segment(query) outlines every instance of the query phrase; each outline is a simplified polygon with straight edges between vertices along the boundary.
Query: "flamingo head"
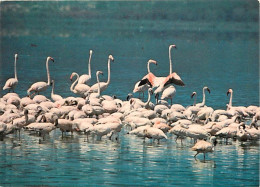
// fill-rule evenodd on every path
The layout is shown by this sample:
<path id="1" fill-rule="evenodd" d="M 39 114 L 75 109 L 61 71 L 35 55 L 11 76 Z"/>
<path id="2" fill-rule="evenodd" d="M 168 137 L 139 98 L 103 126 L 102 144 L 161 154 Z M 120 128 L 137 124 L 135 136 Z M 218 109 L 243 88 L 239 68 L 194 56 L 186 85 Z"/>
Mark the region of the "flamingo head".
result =
<path id="1" fill-rule="evenodd" d="M 24 115 L 28 115 L 28 110 L 26 108 L 24 111 Z"/>
<path id="2" fill-rule="evenodd" d="M 47 61 L 51 60 L 52 61 L 54 62 L 54 59 L 53 58 L 49 56 L 48 58 L 47 56 Z"/>
<path id="3" fill-rule="evenodd" d="M 203 89 L 208 91 L 210 94 L 210 90 L 206 85 Z"/>
<path id="4" fill-rule="evenodd" d="M 71 82 L 72 80 L 72 78 L 75 77 L 73 76 L 77 74 L 74 72 L 73 72 L 70 77 Z"/>
<path id="5" fill-rule="evenodd" d="M 18 59 L 18 54 L 15 54 L 15 59 Z"/>
<path id="6" fill-rule="evenodd" d="M 193 92 L 191 96 L 192 99 L 197 93 L 195 92 Z"/>
<path id="7" fill-rule="evenodd" d="M 99 74 L 103 75 L 103 72 L 101 71 L 97 71 L 96 73 L 97 77 Z"/>
<path id="8" fill-rule="evenodd" d="M 153 90 L 154 89 L 150 88 L 149 87 L 148 92 L 153 95 Z"/>
<path id="9" fill-rule="evenodd" d="M 151 59 L 147 62 L 150 63 L 155 63 L 153 64 L 157 65 L 157 61 Z"/>
<path id="10" fill-rule="evenodd" d="M 52 80 L 50 84 L 52 86 L 54 84 L 54 80 Z"/>
<path id="11" fill-rule="evenodd" d="M 169 46 L 169 49 L 173 48 L 177 49 L 177 46 L 173 44 Z"/>
<path id="12" fill-rule="evenodd" d="M 114 61 L 114 57 L 111 55 L 110 54 L 108 58 L 112 61 Z"/>
<path id="13" fill-rule="evenodd" d="M 227 96 L 230 95 L 228 94 L 233 92 L 234 91 L 230 88 L 227 92 Z"/>
<path id="14" fill-rule="evenodd" d="M 135 104 L 135 101 L 132 97 L 130 100 L 130 104 L 131 106 L 134 102 Z"/>
<path id="15" fill-rule="evenodd" d="M 27 95 L 30 99 L 30 90 L 31 89 L 27 90 Z"/>
<path id="16" fill-rule="evenodd" d="M 127 101 L 128 101 L 134 96 L 132 94 L 128 94 L 127 97 Z"/>
<path id="17" fill-rule="evenodd" d="M 93 51 L 91 49 L 89 53 L 91 54 L 89 55 L 92 55 Z"/>

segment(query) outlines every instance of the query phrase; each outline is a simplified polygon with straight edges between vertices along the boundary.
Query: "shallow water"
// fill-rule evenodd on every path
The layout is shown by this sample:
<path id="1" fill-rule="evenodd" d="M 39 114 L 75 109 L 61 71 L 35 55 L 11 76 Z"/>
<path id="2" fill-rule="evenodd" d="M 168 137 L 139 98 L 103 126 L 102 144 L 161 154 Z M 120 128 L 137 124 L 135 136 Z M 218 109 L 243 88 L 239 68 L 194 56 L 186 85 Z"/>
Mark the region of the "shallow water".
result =
<path id="1" fill-rule="evenodd" d="M 126 130 L 122 132 L 118 141 L 111 141 L 104 138 L 100 141 L 95 141 L 91 139 L 87 140 L 86 136 L 82 135 L 67 136 L 62 139 L 59 130 L 56 130 L 50 134 L 49 139 L 39 144 L 39 137 L 33 136 L 29 136 L 28 132 L 24 132 L 20 141 L 15 137 L 8 138 L 0 142 L 1 150 L 0 156 L 1 160 L 0 164 L 1 168 L 1 184 L 10 184 L 31 185 L 35 184 L 50 185 L 82 185 L 86 184 L 99 185 L 189 185 L 216 185 L 253 186 L 258 184 L 259 168 L 259 144 L 242 144 L 238 142 L 230 142 L 229 145 L 223 144 L 218 144 L 213 153 L 207 154 L 205 162 L 202 155 L 198 155 L 198 160 L 193 159 L 195 152 L 191 151 L 192 143 L 188 138 L 182 145 L 180 141 L 175 142 L 174 138 L 159 143 L 146 140 L 144 143 L 143 140 L 126 134 Z"/>
<path id="2" fill-rule="evenodd" d="M 205 103 L 215 109 L 224 108 L 230 99 L 225 94 L 230 87 L 234 90 L 233 105 L 238 106 L 259 105 L 259 14 L 257 1 L 219 1 L 211 2 L 201 1 L 125 2 L 5 2 L 0 4 L 1 24 L 0 41 L 0 86 L 4 85 L 6 79 L 13 76 L 13 67 L 14 53 L 19 53 L 19 59 L 17 67 L 19 83 L 16 89 L 17 93 L 22 97 L 26 95 L 26 91 L 33 82 L 40 81 L 46 81 L 45 61 L 47 56 L 51 56 L 55 59 L 55 63 L 50 63 L 51 78 L 55 80 L 55 92 L 65 97 L 73 95 L 69 89 L 71 83 L 69 79 L 71 72 L 88 73 L 87 65 L 89 49 L 93 49 L 92 64 L 92 84 L 96 82 L 95 74 L 96 70 L 103 70 L 104 76 L 100 79 L 107 80 L 107 58 L 110 53 L 114 56 L 115 60 L 111 65 L 111 83 L 104 94 L 116 95 L 123 100 L 133 90 L 134 84 L 147 72 L 146 63 L 150 58 L 159 61 L 157 66 L 151 65 L 151 71 L 158 76 L 166 76 L 169 71 L 168 48 L 169 44 L 176 44 L 178 49 L 172 51 L 173 70 L 179 74 L 186 85 L 185 87 L 176 87 L 177 92 L 173 103 L 180 103 L 185 106 L 192 104 L 190 94 L 196 90 L 198 94 L 198 102 L 202 97 L 202 87 L 206 85 L 212 90 Z M 0 184 L 21 185 L 41 184 L 46 185 L 78 185 L 83 184 L 124 185 L 170 185 L 174 184 L 191 185 L 208 185 L 259 186 L 259 145 L 241 145 L 235 142 L 230 145 L 218 145 L 214 153 L 208 155 L 205 163 L 200 161 L 204 157 L 199 155 L 199 161 L 195 161 L 193 157 L 194 153 L 189 149 L 192 145 L 189 140 L 181 146 L 172 140 L 164 141 L 159 144 L 146 142 L 138 138 L 122 135 L 119 143 L 106 140 L 99 142 L 85 142 L 85 136 L 75 136 L 71 138 L 61 139 L 59 131 L 55 130 L 46 142 L 39 144 L 39 138 L 24 133 L 19 147 L 13 147 L 12 136 L 1 142 L 0 161 Z M 42 94 L 50 97 L 50 88 Z M 1 95 L 7 93 L 1 90 Z M 14 138 L 16 145 L 18 140 Z"/>

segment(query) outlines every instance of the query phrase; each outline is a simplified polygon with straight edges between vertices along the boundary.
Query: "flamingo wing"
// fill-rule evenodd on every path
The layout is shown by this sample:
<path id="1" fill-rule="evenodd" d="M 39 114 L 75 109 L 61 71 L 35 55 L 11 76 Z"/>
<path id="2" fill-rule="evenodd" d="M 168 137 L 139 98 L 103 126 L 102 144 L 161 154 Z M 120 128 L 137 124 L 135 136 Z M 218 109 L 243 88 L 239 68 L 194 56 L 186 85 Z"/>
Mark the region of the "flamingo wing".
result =
<path id="1" fill-rule="evenodd" d="M 138 87 L 142 86 L 146 84 L 150 85 L 152 88 L 152 83 L 150 82 L 148 78 L 144 79 L 143 79 L 139 82 Z"/>
<path id="2" fill-rule="evenodd" d="M 184 83 L 178 75 L 178 74 L 174 72 L 175 73 L 170 74 L 165 80 L 164 83 L 164 87 L 165 87 L 170 84 L 173 84 L 181 86 L 185 86 L 185 85 Z"/>
<path id="3" fill-rule="evenodd" d="M 153 87 L 155 78 L 156 78 L 154 74 L 152 73 L 148 73 L 147 75 L 143 77 L 143 78 L 140 82 L 138 86 L 141 86 L 147 84 L 151 86 L 152 87 Z"/>
<path id="4" fill-rule="evenodd" d="M 18 80 L 14 78 L 11 78 L 7 80 L 4 87 L 3 86 L 3 90 L 12 88 L 12 87 L 16 86 L 16 85 L 18 82 Z"/>
<path id="5" fill-rule="evenodd" d="M 90 82 L 91 78 L 92 77 L 86 74 L 84 74 L 80 76 L 78 82 L 78 84 L 88 84 Z"/>

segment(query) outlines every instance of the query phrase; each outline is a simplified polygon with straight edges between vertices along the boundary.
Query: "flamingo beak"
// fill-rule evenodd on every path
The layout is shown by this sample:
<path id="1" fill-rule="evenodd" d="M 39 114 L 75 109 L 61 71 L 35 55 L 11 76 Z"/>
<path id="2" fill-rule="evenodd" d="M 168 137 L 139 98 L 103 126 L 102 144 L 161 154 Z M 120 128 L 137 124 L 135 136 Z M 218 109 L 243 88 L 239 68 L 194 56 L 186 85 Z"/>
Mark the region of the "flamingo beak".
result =
<path id="1" fill-rule="evenodd" d="M 51 56 L 50 59 L 50 60 L 54 62 L 54 60 Z"/>
<path id="2" fill-rule="evenodd" d="M 227 95 L 228 96 L 230 92 L 228 90 Z"/>
<path id="3" fill-rule="evenodd" d="M 191 98 L 193 98 L 195 94 L 194 92 L 191 96 Z"/>
<path id="4" fill-rule="evenodd" d="M 208 87 L 207 90 L 209 93 L 210 95 L 210 89 Z"/>
<path id="5" fill-rule="evenodd" d="M 73 75 L 74 74 L 71 74 L 70 79 L 72 82 Z"/>

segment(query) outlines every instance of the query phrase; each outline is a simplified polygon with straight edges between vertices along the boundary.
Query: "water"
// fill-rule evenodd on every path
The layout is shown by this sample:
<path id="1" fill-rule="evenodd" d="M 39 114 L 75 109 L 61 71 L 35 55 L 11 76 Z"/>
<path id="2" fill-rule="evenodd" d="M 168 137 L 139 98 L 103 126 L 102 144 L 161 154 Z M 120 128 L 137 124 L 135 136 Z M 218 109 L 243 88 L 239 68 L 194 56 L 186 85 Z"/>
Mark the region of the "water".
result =
<path id="1" fill-rule="evenodd" d="M 55 80 L 56 92 L 64 97 L 73 95 L 69 89 L 71 83 L 69 79 L 71 72 L 88 73 L 87 65 L 89 49 L 93 49 L 92 64 L 92 84 L 96 82 L 95 75 L 96 70 L 101 70 L 105 73 L 101 79 L 106 81 L 107 71 L 107 58 L 110 53 L 114 56 L 115 60 L 111 65 L 111 83 L 104 94 L 115 95 L 124 100 L 127 94 L 131 92 L 136 81 L 147 73 L 146 62 L 150 59 L 158 60 L 158 66 L 151 65 L 151 71 L 158 76 L 166 76 L 169 71 L 168 48 L 169 44 L 176 44 L 178 49 L 172 51 L 173 69 L 179 74 L 186 85 L 185 87 L 176 87 L 177 91 L 174 102 L 186 106 L 192 104 L 190 94 L 196 90 L 198 94 L 198 100 L 202 99 L 202 87 L 206 85 L 211 89 L 211 94 L 207 96 L 206 104 L 214 108 L 224 108 L 229 99 L 225 94 L 230 87 L 234 90 L 233 105 L 240 106 L 259 105 L 259 24 L 258 1 L 228 1 L 220 0 L 212 2 L 200 1 L 102 2 L 5 2 L 0 4 L 1 41 L 0 46 L 0 85 L 3 86 L 7 78 L 13 77 L 13 69 L 14 53 L 19 53 L 19 59 L 17 67 L 19 83 L 16 90 L 21 97 L 26 96 L 26 91 L 33 82 L 40 81 L 46 81 L 45 61 L 47 56 L 52 56 L 56 61 L 50 64 L 51 77 Z M 105 185 L 202 185 L 237 185 L 255 186 L 259 185 L 259 145 L 241 145 L 235 142 L 230 145 L 218 145 L 214 153 L 208 155 L 206 162 L 195 161 L 193 157 L 194 153 L 189 148 L 193 145 L 188 141 L 182 146 L 171 140 L 159 143 L 144 143 L 139 139 L 121 134 L 120 143 L 104 140 L 97 142 L 85 142 L 85 136 L 76 136 L 62 140 L 57 129 L 44 144 L 38 144 L 39 138 L 23 134 L 20 146 L 14 147 L 12 141 L 17 142 L 17 138 L 12 136 L 0 143 L 1 148 L 0 157 L 0 184 L 21 185 L 41 184 L 46 185 L 78 185 L 82 184 Z M 50 88 L 42 94 L 50 98 Z M 1 95 L 6 93 L 1 90 Z M 201 155 L 198 160 L 203 160 Z"/>

